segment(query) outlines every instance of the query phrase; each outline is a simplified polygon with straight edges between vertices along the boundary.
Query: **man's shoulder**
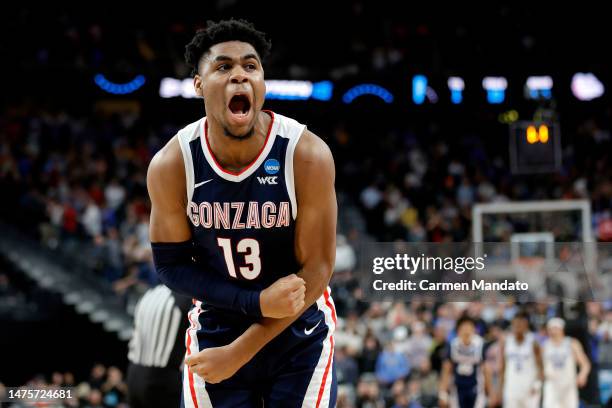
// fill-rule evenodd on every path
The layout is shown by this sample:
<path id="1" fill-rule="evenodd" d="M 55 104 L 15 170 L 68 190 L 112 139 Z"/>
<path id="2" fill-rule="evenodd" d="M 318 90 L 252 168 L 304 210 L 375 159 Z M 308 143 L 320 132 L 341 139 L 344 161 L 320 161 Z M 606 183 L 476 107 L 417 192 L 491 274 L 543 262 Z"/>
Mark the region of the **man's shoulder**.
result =
<path id="1" fill-rule="evenodd" d="M 167 144 L 154 155 L 149 165 L 146 178 L 148 191 L 152 201 L 156 201 L 156 206 L 174 197 L 182 197 L 185 193 L 185 173 L 182 156 L 179 145 L 178 138 L 176 134 Z"/>
<path id="2" fill-rule="evenodd" d="M 147 172 L 147 184 L 150 188 L 156 185 L 162 188 L 177 188 L 184 185 L 185 175 L 184 161 L 180 145 L 180 135 L 178 132 L 155 154 L 149 164 Z"/>
<path id="3" fill-rule="evenodd" d="M 180 129 L 176 133 L 153 157 L 149 165 L 149 172 L 162 173 L 183 168 L 183 160 L 181 152 L 181 143 L 188 142 L 198 137 L 200 132 L 200 126 L 204 118 L 202 118 L 189 124 Z"/>
<path id="4" fill-rule="evenodd" d="M 200 136 L 202 127 L 202 124 L 205 119 L 205 116 L 193 122 L 188 124 L 179 130 L 177 132 L 175 136 L 180 140 L 184 140 L 188 142 Z"/>
<path id="5" fill-rule="evenodd" d="M 333 158 L 330 150 L 325 142 L 311 131 L 305 129 L 298 142 L 294 154 L 294 175 L 298 201 L 308 201 L 312 200 L 317 201 L 321 194 L 325 194 L 332 193 L 335 179 L 335 168 Z"/>
<path id="6" fill-rule="evenodd" d="M 297 164 L 301 162 L 321 164 L 329 163 L 333 163 L 331 152 L 327 144 L 317 135 L 308 129 L 306 125 L 293 118 L 274 112 L 273 111 L 274 119 L 278 124 L 276 131 L 283 137 L 287 137 L 296 141 L 294 159 Z"/>
<path id="7" fill-rule="evenodd" d="M 332 153 L 329 147 L 318 135 L 305 128 L 297 144 L 295 152 L 295 161 L 296 165 L 310 165 L 328 167 L 334 165 Z"/>
<path id="8" fill-rule="evenodd" d="M 278 122 L 281 127 L 292 127 L 299 128 L 297 127 L 305 128 L 305 125 L 298 121 L 298 120 L 288 116 L 279 113 L 266 110 L 263 111 L 269 114 L 273 114 L 274 118 L 275 121 Z"/>
<path id="9" fill-rule="evenodd" d="M 178 134 L 170 139 L 160 150 L 156 152 L 149 164 L 149 174 L 154 176 L 158 174 L 160 175 L 177 168 L 177 167 L 182 166 L 182 159 L 180 151 L 179 140 Z"/>

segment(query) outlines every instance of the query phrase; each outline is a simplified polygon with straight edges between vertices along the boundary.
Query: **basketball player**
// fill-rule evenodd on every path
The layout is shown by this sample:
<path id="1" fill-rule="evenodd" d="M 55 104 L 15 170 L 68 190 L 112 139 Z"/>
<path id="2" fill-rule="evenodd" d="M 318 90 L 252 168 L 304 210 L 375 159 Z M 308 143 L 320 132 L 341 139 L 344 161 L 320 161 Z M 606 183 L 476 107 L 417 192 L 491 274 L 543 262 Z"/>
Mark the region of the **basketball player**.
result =
<path id="1" fill-rule="evenodd" d="M 579 404 L 578 389 L 586 384 L 591 367 L 590 363 L 580 343 L 575 339 L 569 337 L 564 334 L 565 321 L 560 318 L 551 318 L 547 324 L 547 329 L 549 337 L 543 344 L 544 380 L 543 408 L 578 408 Z"/>
<path id="2" fill-rule="evenodd" d="M 503 359 L 501 371 L 500 385 L 504 408 L 538 408 L 540 403 L 543 374 L 541 350 L 533 334 L 529 330 L 528 314 L 520 312 L 513 317 L 511 325 L 511 332 L 504 340 L 501 345 Z"/>
<path id="3" fill-rule="evenodd" d="M 458 319 L 456 326 L 457 336 L 451 342 L 447 358 L 443 363 L 439 395 L 439 403 L 441 407 L 475 408 L 485 406 L 485 397 L 484 392 L 490 385 L 489 371 L 484 361 L 484 341 L 476 332 L 476 326 L 474 320 L 466 315 Z M 453 387 L 449 386 L 451 377 L 453 378 Z"/>
<path id="4" fill-rule="evenodd" d="M 186 334 L 187 357 L 183 380 L 183 404 L 187 407 L 330 407 L 335 405 L 336 379 L 333 363 L 333 338 L 336 316 L 328 285 L 334 263 L 337 207 L 334 188 L 334 163 L 328 146 L 296 120 L 262 109 L 265 96 L 263 61 L 271 46 L 265 35 L 244 20 L 228 20 L 215 23 L 209 22 L 206 29 L 197 33 L 186 48 L 186 59 L 193 67 L 195 92 L 204 99 L 206 116 L 183 128 L 154 157 L 149 167 L 147 181 L 152 204 L 150 234 L 156 268 L 161 280 L 172 289 L 193 296 L 195 305 L 188 315 L 191 325 Z"/>

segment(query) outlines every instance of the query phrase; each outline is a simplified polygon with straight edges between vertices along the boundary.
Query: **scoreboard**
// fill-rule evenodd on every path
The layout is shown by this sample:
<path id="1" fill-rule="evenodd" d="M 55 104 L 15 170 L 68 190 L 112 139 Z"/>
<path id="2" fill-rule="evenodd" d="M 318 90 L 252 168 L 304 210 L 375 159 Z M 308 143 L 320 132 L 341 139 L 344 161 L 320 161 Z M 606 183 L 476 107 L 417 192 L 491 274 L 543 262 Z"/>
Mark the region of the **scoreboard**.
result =
<path id="1" fill-rule="evenodd" d="M 511 169 L 514 174 L 550 173 L 558 171 L 561 168 L 562 156 L 559 125 L 555 123 L 524 121 L 519 121 L 514 123 L 510 126 L 509 143 L 509 148 Z"/>

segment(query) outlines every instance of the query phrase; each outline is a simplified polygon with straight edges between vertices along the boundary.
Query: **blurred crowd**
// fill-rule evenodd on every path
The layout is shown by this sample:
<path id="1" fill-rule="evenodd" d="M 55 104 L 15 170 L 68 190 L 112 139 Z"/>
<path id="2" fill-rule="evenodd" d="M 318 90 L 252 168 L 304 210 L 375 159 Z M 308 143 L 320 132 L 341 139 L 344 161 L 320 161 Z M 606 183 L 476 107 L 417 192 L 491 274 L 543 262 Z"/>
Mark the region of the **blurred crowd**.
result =
<path id="1" fill-rule="evenodd" d="M 100 122 L 71 117 L 63 113 L 45 112 L 26 116 L 14 111 L 0 117 L 1 127 L 6 130 L 0 136 L 0 182 L 7 198 L 1 208 L 3 218 L 17 224 L 24 230 L 40 238 L 47 247 L 68 253 L 89 254 L 88 262 L 98 274 L 113 284 L 114 290 L 120 295 L 140 286 L 145 288 L 158 282 L 152 267 L 148 230 L 149 204 L 146 189 L 146 169 L 151 157 L 160 146 L 158 137 L 150 137 L 136 124 L 126 124 L 127 118 L 114 117 Z M 87 252 L 81 251 L 85 244 Z"/>
<path id="2" fill-rule="evenodd" d="M 164 139 L 173 134 L 171 127 L 161 133 L 146 132 L 140 123 L 119 116 L 104 120 L 80 119 L 61 113 L 25 113 L 14 110 L 0 116 L 3 132 L 0 136 L 0 185 L 6 194 L 2 209 L 2 215 L 39 238 L 46 246 L 61 251 L 84 245 L 94 248 L 96 273 L 111 283 L 119 296 L 148 287 L 157 281 L 152 267 L 148 236 L 149 203 L 146 194 L 145 177 L 147 164 Z M 472 145 L 469 153 L 482 158 L 461 156 L 468 149 L 438 141 L 430 144 L 420 143 L 407 134 L 402 137 L 390 132 L 388 144 L 382 143 L 380 157 L 370 155 L 359 171 L 350 157 L 365 157 L 345 130 L 339 128 L 330 143 L 336 154 L 340 189 L 355 196 L 364 212 L 369 232 L 381 239 L 400 239 L 416 241 L 459 241 L 468 239 L 470 218 L 469 206 L 475 202 L 511 199 L 584 197 L 593 202 L 594 220 L 609 215 L 611 199 L 609 156 L 610 137 L 608 132 L 585 133 L 585 140 L 592 152 L 586 165 L 569 168 L 556 185 L 511 184 L 509 175 L 498 167 L 482 167 L 495 159 Z M 500 363 L 495 344 L 518 308 L 517 304 L 455 303 L 438 304 L 365 302 L 362 291 L 351 273 L 357 258 L 351 244 L 355 233 L 349 228 L 338 240 L 338 262 L 332 285 L 339 318 L 336 340 L 336 356 L 339 385 L 339 407 L 430 407 L 436 404 L 437 380 L 445 348 L 454 335 L 454 324 L 460 313 L 467 312 L 479 322 L 479 331 L 488 341 L 492 365 Z M 612 363 L 612 304 L 592 303 L 587 307 L 589 357 L 604 366 Z M 96 366 L 93 377 L 97 378 L 82 395 L 90 406 L 116 406 L 123 401 L 122 386 L 112 386 L 110 394 L 101 385 L 107 382 L 103 367 Z M 530 305 L 533 326 L 542 338 L 544 322 L 555 313 L 552 304 Z M 351 185 L 355 170 L 365 176 L 370 171 L 373 182 L 364 187 Z M 116 382 L 121 374 L 115 369 L 108 369 L 108 379 Z M 5 289 L 8 280 L 1 278 L 0 282 Z M 53 384 L 59 381 L 60 375 L 54 375 Z"/>
<path id="3" fill-rule="evenodd" d="M 508 303 L 455 302 L 432 304 L 420 302 L 394 303 L 389 302 L 361 304 L 347 312 L 345 308 L 344 299 L 356 299 L 359 305 L 359 289 L 354 290 L 354 297 L 341 297 L 343 289 L 339 287 L 335 290 L 336 302 L 340 316 L 336 335 L 336 359 L 339 387 L 338 408 L 424 408 L 437 406 L 438 387 L 442 363 L 447 356 L 449 343 L 456 336 L 455 323 L 461 315 L 466 314 L 476 321 L 477 332 L 485 339 L 486 362 L 492 369 L 494 381 L 499 378 L 502 357 L 500 353 L 499 342 L 507 333 L 512 317 L 520 310 L 529 312 L 531 326 L 540 342 L 547 337 L 545 326 L 547 320 L 559 313 L 559 308 L 552 303 L 542 303 L 523 305 Z M 612 304 L 588 303 L 569 334 L 577 337 L 582 343 L 595 368 L 608 367 L 612 364 Z M 585 391 L 587 398 L 597 401 L 598 392 L 596 387 Z"/>
<path id="4" fill-rule="evenodd" d="M 545 325 L 550 318 L 559 314 L 560 309 L 552 303 L 536 303 L 525 305 L 510 303 L 453 302 L 433 304 L 421 302 L 401 303 L 382 302 L 366 303 L 360 300 L 358 292 L 355 297 L 343 297 L 341 288 L 337 287 L 335 294 L 339 316 L 335 339 L 335 359 L 338 384 L 338 408 L 422 408 L 437 407 L 438 386 L 443 361 L 447 358 L 450 341 L 456 336 L 455 323 L 460 316 L 467 315 L 475 319 L 477 332 L 485 339 L 485 362 L 491 369 L 494 382 L 499 379 L 501 364 L 500 341 L 508 332 L 512 317 L 519 311 L 529 311 L 531 328 L 539 342 L 543 342 L 547 336 Z M 64 401 L 65 407 L 108 408 L 126 407 L 127 389 L 122 371 L 118 368 L 95 364 L 88 379 L 77 378 L 71 373 L 53 372 L 48 379 L 40 374 L 23 386 L 31 388 L 74 387 L 75 400 Z M 588 303 L 574 320 L 568 320 L 568 332 L 583 344 L 597 374 L 598 368 L 612 368 L 612 304 Z M 601 398 L 596 384 L 584 389 L 582 397 L 592 401 Z M 348 312 L 346 302 L 351 299 L 357 303 Z M 612 383 L 602 387 L 609 393 Z M 0 383 L 0 396 L 4 387 Z M 583 325 L 589 328 L 583 331 Z"/>
<path id="5" fill-rule="evenodd" d="M 343 188 L 351 193 L 362 209 L 367 221 L 368 231 L 381 241 L 444 242 L 462 242 L 470 239 L 472 210 L 473 204 L 508 201 L 586 199 L 591 202 L 593 230 L 598 241 L 612 241 L 612 139 L 611 130 L 612 108 L 608 107 L 597 119 L 590 117 L 576 123 L 567 123 L 564 129 L 563 168 L 556 174 L 532 175 L 511 174 L 505 132 L 501 127 L 482 130 L 482 134 L 495 133 L 494 139 L 483 138 L 475 131 L 463 131 L 455 129 L 456 123 L 433 123 L 430 129 L 394 129 L 376 139 L 376 150 L 365 142 L 371 138 L 369 131 L 336 127 L 331 143 L 339 170 L 338 181 Z M 555 235 L 558 240 L 579 241 L 580 222 L 562 228 L 563 217 L 555 220 Z M 485 241 L 507 241 L 512 230 L 508 228 L 498 228 L 485 235 Z"/>
<path id="6" fill-rule="evenodd" d="M 107 367 L 99 363 L 94 365 L 88 378 L 76 378 L 72 372 L 53 372 L 48 378 L 43 375 L 38 375 L 23 385 L 23 389 L 40 390 L 58 390 L 62 389 L 71 391 L 71 397 L 51 403 L 39 403 L 35 406 L 61 406 L 67 408 L 77 407 L 86 408 L 128 408 L 127 402 L 127 386 L 124 380 L 124 373 L 118 368 L 113 366 Z M 7 388 L 0 382 L 0 398 L 6 398 Z M 7 406 L 17 408 L 26 404 L 14 403 Z"/>

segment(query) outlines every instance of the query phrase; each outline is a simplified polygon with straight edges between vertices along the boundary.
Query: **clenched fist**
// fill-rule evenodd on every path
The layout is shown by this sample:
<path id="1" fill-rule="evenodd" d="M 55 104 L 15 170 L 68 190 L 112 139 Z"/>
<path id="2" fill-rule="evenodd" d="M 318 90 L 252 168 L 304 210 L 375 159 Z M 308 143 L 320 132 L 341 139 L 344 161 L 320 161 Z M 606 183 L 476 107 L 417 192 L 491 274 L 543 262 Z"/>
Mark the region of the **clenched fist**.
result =
<path id="1" fill-rule="evenodd" d="M 262 291 L 260 295 L 260 307 L 263 317 L 282 318 L 296 315 L 303 308 L 305 301 L 305 281 L 294 273 L 279 279 L 270 286 Z"/>
<path id="2" fill-rule="evenodd" d="M 185 364 L 188 365 L 190 371 L 198 375 L 209 383 L 215 384 L 233 376 L 248 360 L 244 359 L 235 352 L 230 344 L 225 346 L 209 348 L 189 356 L 185 360 Z"/>

